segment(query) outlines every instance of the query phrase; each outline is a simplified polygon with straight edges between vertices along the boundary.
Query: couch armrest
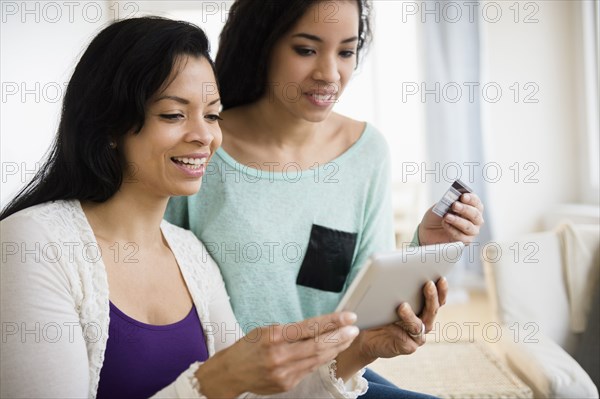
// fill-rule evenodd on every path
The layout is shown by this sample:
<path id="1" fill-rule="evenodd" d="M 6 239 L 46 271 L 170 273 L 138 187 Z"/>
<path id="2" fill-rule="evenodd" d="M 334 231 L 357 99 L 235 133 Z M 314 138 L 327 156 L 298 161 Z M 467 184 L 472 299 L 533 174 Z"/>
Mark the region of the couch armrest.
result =
<path id="1" fill-rule="evenodd" d="M 599 398 L 598 390 L 587 373 L 581 367 L 568 353 L 552 340 L 538 332 L 533 337 L 529 333 L 529 339 L 523 338 L 528 336 L 528 332 L 523 331 L 518 335 L 520 339 L 514 341 L 515 333 L 504 326 L 501 344 L 502 351 L 510 368 L 533 390 L 535 397 L 552 398 Z"/>

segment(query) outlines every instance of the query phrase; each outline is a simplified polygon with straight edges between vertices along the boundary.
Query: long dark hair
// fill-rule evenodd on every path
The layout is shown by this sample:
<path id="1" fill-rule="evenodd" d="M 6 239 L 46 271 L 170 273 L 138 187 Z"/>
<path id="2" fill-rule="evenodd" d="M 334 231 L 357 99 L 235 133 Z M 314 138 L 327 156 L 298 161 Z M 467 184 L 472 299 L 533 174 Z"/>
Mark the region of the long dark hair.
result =
<path id="1" fill-rule="evenodd" d="M 209 42 L 203 31 L 193 24 L 156 17 L 145 17 L 122 20 L 112 24 L 100 32 L 92 41 L 79 61 L 69 82 L 63 102 L 60 122 L 55 140 L 41 169 L 5 208 L 0 215 L 1 220 L 25 208 L 49 201 L 73 199 L 102 202 L 110 198 L 121 187 L 125 163 L 118 149 L 110 145 L 111 141 L 118 143 L 126 133 L 133 131 L 138 132 L 144 126 L 146 102 L 165 84 L 173 69 L 178 57 L 185 55 L 206 58 L 215 67 L 209 53 Z"/>
<path id="2" fill-rule="evenodd" d="M 224 110 L 251 103 L 262 97 L 267 89 L 268 62 L 274 45 L 318 0 L 236 0 L 230 9 L 228 19 L 220 35 L 219 49 L 216 59 L 217 76 L 220 89 L 221 101 Z M 367 0 L 356 0 L 359 10 L 359 35 L 358 44 L 359 56 L 366 50 L 371 39 L 371 23 L 370 19 L 371 7 Z"/>

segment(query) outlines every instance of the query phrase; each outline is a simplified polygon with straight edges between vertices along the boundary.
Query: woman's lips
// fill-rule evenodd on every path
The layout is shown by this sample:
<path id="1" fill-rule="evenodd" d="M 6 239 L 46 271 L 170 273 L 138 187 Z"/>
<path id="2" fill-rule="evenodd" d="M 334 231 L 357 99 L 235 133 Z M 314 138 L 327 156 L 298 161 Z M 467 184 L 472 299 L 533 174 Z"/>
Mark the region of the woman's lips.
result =
<path id="1" fill-rule="evenodd" d="M 337 98 L 335 93 L 329 94 L 307 93 L 303 94 L 308 100 L 312 104 L 318 107 L 323 107 L 325 108 L 330 106 L 336 102 Z"/>
<path id="2" fill-rule="evenodd" d="M 177 168 L 181 171 L 187 176 L 196 178 L 201 177 L 204 175 L 206 168 L 206 164 L 208 160 L 208 157 L 172 157 L 171 160 Z"/>

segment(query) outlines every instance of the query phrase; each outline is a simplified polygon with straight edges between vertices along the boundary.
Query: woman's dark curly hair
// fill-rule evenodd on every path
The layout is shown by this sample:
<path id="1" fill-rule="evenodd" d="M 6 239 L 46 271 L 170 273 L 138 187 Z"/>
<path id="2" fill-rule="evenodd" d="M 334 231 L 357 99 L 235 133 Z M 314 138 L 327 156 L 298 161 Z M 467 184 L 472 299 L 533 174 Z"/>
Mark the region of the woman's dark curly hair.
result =
<path id="1" fill-rule="evenodd" d="M 236 0 L 231 7 L 228 19 L 220 35 L 219 50 L 216 59 L 216 67 L 223 110 L 251 103 L 262 97 L 267 89 L 267 79 L 269 59 L 275 43 L 292 28 L 295 23 L 306 13 L 308 9 L 322 0 Z M 368 0 L 355 0 L 359 10 L 358 52 L 360 56 L 367 48 L 371 40 L 371 6 Z"/>

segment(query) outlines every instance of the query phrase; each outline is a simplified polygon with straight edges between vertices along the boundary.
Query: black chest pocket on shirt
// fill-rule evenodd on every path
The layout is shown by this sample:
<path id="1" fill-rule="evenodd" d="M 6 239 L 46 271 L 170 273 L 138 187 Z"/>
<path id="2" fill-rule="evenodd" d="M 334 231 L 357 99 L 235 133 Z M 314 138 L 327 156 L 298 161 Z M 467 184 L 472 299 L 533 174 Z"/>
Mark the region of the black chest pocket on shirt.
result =
<path id="1" fill-rule="evenodd" d="M 336 292 L 341 292 L 346 281 L 351 265 L 357 238 L 357 234 L 340 231 L 313 224 L 308 247 L 297 278 L 297 284 L 300 285 L 325 291 Z"/>

